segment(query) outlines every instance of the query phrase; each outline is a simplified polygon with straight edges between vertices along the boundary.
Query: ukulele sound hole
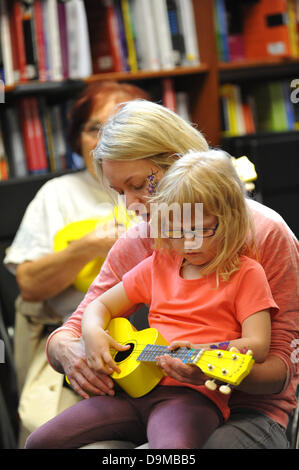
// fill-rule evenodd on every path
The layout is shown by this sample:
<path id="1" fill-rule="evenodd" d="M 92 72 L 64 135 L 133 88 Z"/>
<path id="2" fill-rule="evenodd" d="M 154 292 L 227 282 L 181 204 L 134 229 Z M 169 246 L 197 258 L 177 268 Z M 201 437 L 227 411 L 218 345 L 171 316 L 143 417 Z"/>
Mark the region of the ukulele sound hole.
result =
<path id="1" fill-rule="evenodd" d="M 129 345 L 130 347 L 131 348 L 125 351 L 120 351 L 115 355 L 114 360 L 116 362 L 120 362 L 124 361 L 127 357 L 129 357 L 133 350 L 135 345 L 132 343 L 128 343 L 127 346 Z"/>

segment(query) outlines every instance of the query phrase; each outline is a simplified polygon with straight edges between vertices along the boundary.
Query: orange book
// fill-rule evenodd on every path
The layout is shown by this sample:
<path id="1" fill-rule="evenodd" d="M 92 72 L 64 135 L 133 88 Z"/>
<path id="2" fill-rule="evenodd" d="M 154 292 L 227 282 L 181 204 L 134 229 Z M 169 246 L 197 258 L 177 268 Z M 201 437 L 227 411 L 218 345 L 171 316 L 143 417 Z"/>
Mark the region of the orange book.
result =
<path id="1" fill-rule="evenodd" d="M 256 59 L 270 57 L 286 57 L 291 56 L 291 50 L 290 37 L 288 23 L 288 5 L 287 0 L 261 0 L 257 3 L 244 6 L 243 15 L 244 29 L 245 54 L 247 59 Z"/>
<path id="2" fill-rule="evenodd" d="M 252 133 L 256 132 L 255 124 L 254 121 L 251 109 L 248 103 L 244 102 L 242 104 L 242 108 L 244 119 L 246 133 Z"/>

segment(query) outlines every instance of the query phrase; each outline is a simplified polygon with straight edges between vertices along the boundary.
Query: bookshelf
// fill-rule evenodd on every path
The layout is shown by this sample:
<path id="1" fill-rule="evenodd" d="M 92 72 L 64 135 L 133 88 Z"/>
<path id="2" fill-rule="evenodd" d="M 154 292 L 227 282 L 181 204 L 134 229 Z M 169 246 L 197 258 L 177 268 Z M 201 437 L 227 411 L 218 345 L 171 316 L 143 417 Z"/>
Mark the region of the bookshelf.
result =
<path id="1" fill-rule="evenodd" d="M 196 38 L 200 59 L 199 63 L 191 65 L 182 64 L 169 68 L 126 70 L 113 70 L 102 72 L 93 70 L 88 75 L 77 78 L 70 77 L 60 80 L 48 80 L 44 81 L 32 80 L 22 83 L 18 82 L 5 87 L 6 106 L 27 96 L 44 96 L 51 100 L 62 102 L 68 98 L 73 97 L 88 83 L 110 79 L 126 82 L 133 82 L 146 89 L 159 89 L 164 79 L 171 79 L 176 90 L 187 92 L 190 109 L 190 119 L 204 134 L 211 145 L 216 146 L 223 145 L 238 153 L 238 145 L 233 144 L 234 139 L 240 140 L 240 136 L 224 138 L 221 128 L 221 106 L 219 90 L 221 85 L 227 83 L 237 84 L 241 87 L 251 84 L 260 83 L 265 80 L 281 79 L 288 80 L 299 77 L 299 53 L 280 56 L 249 58 L 244 56 L 241 60 L 223 61 L 219 55 L 219 42 L 217 38 L 215 22 L 215 5 L 219 2 L 225 5 L 230 15 L 242 4 L 258 2 L 227 0 L 191 0 L 196 28 Z M 98 12 L 96 8 L 103 8 L 104 2 L 99 0 L 84 0 L 84 5 L 89 19 L 91 15 L 96 18 Z M 256 146 L 262 137 L 261 133 L 256 132 L 254 141 Z M 253 147 L 251 143 L 251 147 L 241 147 L 251 157 Z M 295 0 L 294 5 L 299 8 L 299 2 Z M 96 38 L 96 34 L 92 33 L 89 38 Z M 12 184 L 18 186 L 18 178 Z M 248 142 L 244 135 L 243 142 Z M 33 176 L 28 175 L 29 182 Z M 278 134 L 273 141 L 277 142 Z M 49 177 L 53 177 L 53 173 L 49 173 Z M 0 186 L 5 183 L 0 180 Z M 117 0 L 117 4 L 123 0 Z"/>

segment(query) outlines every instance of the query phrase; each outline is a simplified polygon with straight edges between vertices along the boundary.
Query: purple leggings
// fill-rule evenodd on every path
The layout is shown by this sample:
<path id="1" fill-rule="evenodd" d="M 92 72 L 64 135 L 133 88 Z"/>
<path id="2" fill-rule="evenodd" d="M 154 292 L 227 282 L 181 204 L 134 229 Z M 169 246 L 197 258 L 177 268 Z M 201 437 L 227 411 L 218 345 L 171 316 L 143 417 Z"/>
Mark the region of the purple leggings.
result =
<path id="1" fill-rule="evenodd" d="M 201 448 L 210 435 L 222 422 L 221 414 L 215 404 L 197 391 L 186 387 L 159 386 L 142 398 L 132 398 L 123 392 L 118 392 L 114 397 L 106 396 L 97 396 L 83 400 L 67 409 L 32 433 L 27 440 L 25 448 L 46 449 L 65 449 L 78 448 L 90 443 L 107 440 L 127 440 L 139 445 L 148 440 L 150 449 L 197 449 Z"/>

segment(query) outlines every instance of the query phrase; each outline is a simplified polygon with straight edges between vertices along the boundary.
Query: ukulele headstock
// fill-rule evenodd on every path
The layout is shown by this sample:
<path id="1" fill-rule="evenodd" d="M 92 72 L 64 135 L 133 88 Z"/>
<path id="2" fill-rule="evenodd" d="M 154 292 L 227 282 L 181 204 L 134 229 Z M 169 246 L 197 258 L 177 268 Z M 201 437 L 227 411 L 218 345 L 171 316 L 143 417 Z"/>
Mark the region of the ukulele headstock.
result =
<path id="1" fill-rule="evenodd" d="M 220 350 L 204 350 L 196 364 L 205 374 L 215 380 L 235 386 L 239 385 L 244 378 L 248 375 L 254 363 L 254 360 L 251 353 L 243 354 L 234 348 L 232 351 Z M 217 387 L 214 381 L 208 380 L 205 385 L 211 390 L 215 390 Z M 230 392 L 228 385 L 223 385 L 219 388 L 222 393 L 229 394 Z"/>

